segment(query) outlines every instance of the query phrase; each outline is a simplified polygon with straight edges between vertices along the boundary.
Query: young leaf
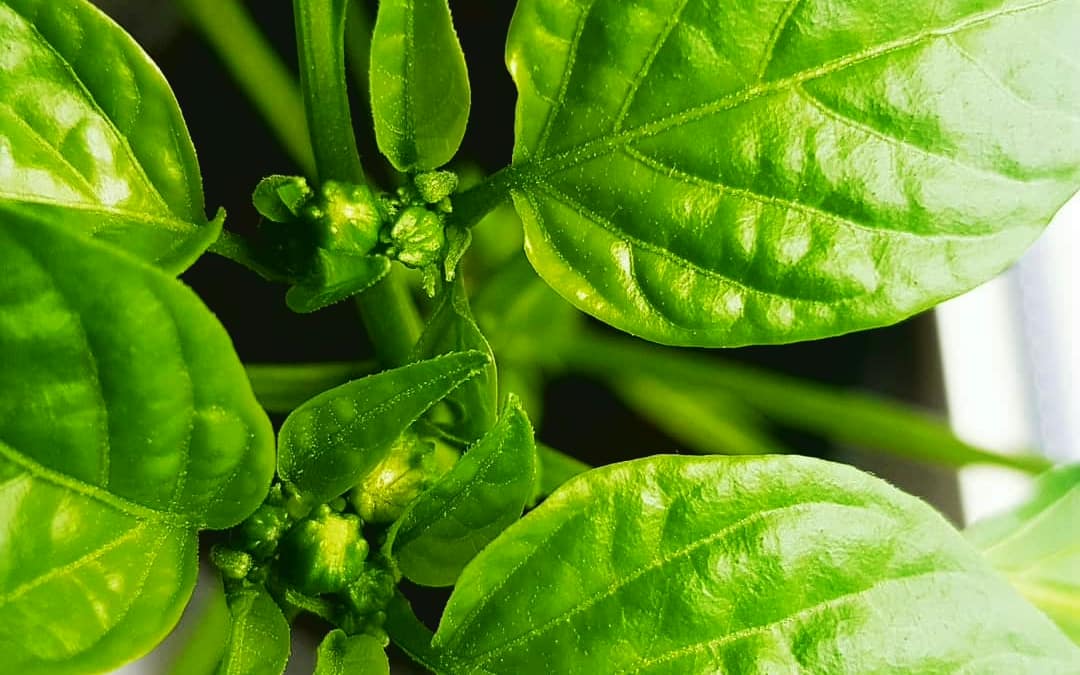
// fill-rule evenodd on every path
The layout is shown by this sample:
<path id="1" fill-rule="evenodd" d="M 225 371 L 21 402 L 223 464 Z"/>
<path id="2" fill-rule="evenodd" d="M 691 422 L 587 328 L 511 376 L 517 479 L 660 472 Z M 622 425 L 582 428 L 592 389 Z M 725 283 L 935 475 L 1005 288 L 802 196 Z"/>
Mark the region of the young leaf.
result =
<path id="1" fill-rule="evenodd" d="M 1080 465 L 1076 464 L 1052 470 L 1036 479 L 1034 498 L 1015 510 L 975 524 L 967 530 L 968 538 L 1001 573 L 1030 601 L 1051 617 L 1075 642 L 1080 643 L 1080 549 L 1076 529 L 1080 516 Z"/>
<path id="2" fill-rule="evenodd" d="M 223 659 L 217 670 L 217 675 L 279 675 L 284 672 L 290 653 L 290 633 L 289 626 L 279 607 L 264 589 L 248 588 L 231 595 L 229 602 L 232 624 Z"/>
<path id="3" fill-rule="evenodd" d="M 1072 62 L 1080 21 L 1077 3 L 1051 0 L 990 0 L 890 3 L 775 0 L 719 6 L 704 0 L 659 0 L 655 2 L 523 0 L 517 6 L 507 46 L 507 63 L 519 89 L 514 167 L 505 177 L 525 226 L 528 255 L 542 277 L 576 306 L 630 333 L 669 345 L 728 346 L 812 339 L 895 322 L 987 280 L 1015 260 L 1080 184 L 1080 82 Z"/>
<path id="4" fill-rule="evenodd" d="M 433 642 L 455 664 L 448 672 L 616 672 L 631 673 L 782 672 L 848 673 L 949 672 L 1067 673 L 1076 664 L 1080 651 L 1047 619 L 1020 598 L 940 516 L 923 503 L 853 468 L 799 457 L 705 458 L 660 456 L 591 471 L 571 481 L 480 553 L 461 574 Z"/>
<path id="5" fill-rule="evenodd" d="M 429 586 L 448 586 L 453 584 L 466 564 L 504 529 L 519 518 L 534 489 L 537 460 L 532 428 L 518 401 L 512 397 L 497 424 L 459 460 L 457 464 L 429 490 L 421 495 L 392 527 L 387 539 L 386 548 L 396 560 L 403 574 L 416 583 Z"/>
<path id="6" fill-rule="evenodd" d="M 0 207 L 7 212 L 25 211 L 114 243 L 173 272 L 183 271 L 212 241 L 217 231 L 201 232 L 207 225 L 199 169 L 192 144 L 173 94 L 155 64 L 124 31 L 86 0 L 0 0 L 0 146 Z"/>
<path id="7" fill-rule="evenodd" d="M 318 648 L 314 675 L 390 675 L 390 666 L 383 645 L 373 637 L 366 635 L 347 636 L 342 630 L 335 630 L 328 633 Z"/>
<path id="8" fill-rule="evenodd" d="M 278 470 L 282 478 L 291 481 L 313 505 L 339 496 L 359 481 L 381 458 L 384 451 L 427 410 L 463 383 L 478 375 L 489 363 L 488 355 L 478 352 L 460 352 L 423 361 L 359 379 L 323 393 L 300 406 L 286 420 L 279 431 Z"/>
<path id="9" fill-rule="evenodd" d="M 470 88 L 465 59 L 454 29 L 447 0 L 380 0 L 371 46 L 370 79 L 371 100 L 377 142 L 381 151 L 400 172 L 433 170 L 449 162 L 454 156 L 464 136 L 470 108 Z"/>
<path id="10" fill-rule="evenodd" d="M 473 318 L 461 274 L 447 286 L 414 350 L 414 359 L 419 360 L 457 351 L 474 350 L 488 355 L 489 363 L 482 372 L 447 396 L 446 400 L 453 405 L 456 418 L 452 431 L 465 440 L 474 441 L 484 435 L 495 423 L 498 413 L 498 395 L 496 367 L 492 350 Z"/>
<path id="11" fill-rule="evenodd" d="M 197 529 L 231 527 L 256 508 L 266 493 L 273 471 L 273 436 L 269 421 L 255 400 L 226 332 L 190 290 L 159 270 L 60 225 L 43 220 L 8 219 L 0 223 L 0 384 L 0 478 L 4 498 L 0 521 L 0 644 L 6 669 L 22 672 L 80 672 L 108 670 L 150 649 L 173 626 L 192 590 L 196 571 Z"/>

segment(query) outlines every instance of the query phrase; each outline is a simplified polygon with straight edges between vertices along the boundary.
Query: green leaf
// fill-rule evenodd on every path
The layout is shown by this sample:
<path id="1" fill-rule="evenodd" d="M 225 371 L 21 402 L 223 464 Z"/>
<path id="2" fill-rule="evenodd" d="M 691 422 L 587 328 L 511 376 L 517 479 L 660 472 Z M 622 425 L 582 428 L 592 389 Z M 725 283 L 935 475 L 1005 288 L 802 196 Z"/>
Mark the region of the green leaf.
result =
<path id="1" fill-rule="evenodd" d="M 452 405 L 455 418 L 451 431 L 464 440 L 474 441 L 484 435 L 495 423 L 498 413 L 498 383 L 494 355 L 487 341 L 474 320 L 470 309 L 462 275 L 458 276 L 445 287 L 443 294 L 414 350 L 414 361 L 454 352 L 473 350 L 488 355 L 489 363 L 479 374 L 447 396 L 446 401 Z"/>
<path id="2" fill-rule="evenodd" d="M 1074 671 L 1080 652 L 1052 623 L 1020 598 L 936 512 L 920 501 L 850 467 L 797 457 L 732 458 L 660 456 L 590 471 L 567 484 L 478 555 L 461 575 L 435 637 L 435 647 L 456 663 L 449 673 L 697 673 L 712 672 L 903 673 L 986 672 L 1039 675 Z"/>
<path id="3" fill-rule="evenodd" d="M 48 221 L 4 218 L 0 224 L 0 392 L 0 532 L 0 644 L 6 668 L 23 673 L 105 671 L 147 651 L 171 629 L 192 591 L 196 573 L 197 529 L 230 527 L 252 512 L 265 496 L 273 471 L 273 435 L 268 419 L 256 402 L 226 332 L 192 292 L 166 274 L 126 254 Z"/>
<path id="4" fill-rule="evenodd" d="M 216 671 L 224 655 L 231 627 L 231 616 L 221 576 L 215 572 L 201 579 L 200 587 L 185 612 L 183 621 L 170 636 L 170 640 L 179 640 L 179 648 L 169 653 L 168 666 L 162 671 L 168 675 L 210 675 Z"/>
<path id="5" fill-rule="evenodd" d="M 86 0 L 0 0 L 0 159 L 0 210 L 7 214 L 26 211 L 104 239 L 174 272 L 182 271 L 213 241 L 221 222 L 211 223 L 208 232 L 199 169 L 192 143 L 173 94 L 158 68 L 125 32 Z"/>
<path id="6" fill-rule="evenodd" d="M 217 675 L 279 675 L 284 672 L 290 653 L 290 632 L 288 623 L 276 603 L 264 589 L 250 588 L 229 595 L 229 609 L 232 616 L 232 624 L 223 659 L 217 670 Z"/>
<path id="7" fill-rule="evenodd" d="M 427 410 L 463 383 L 479 374 L 489 363 L 487 355 L 477 352 L 464 352 L 447 355 L 362 378 L 323 393 L 300 406 L 286 420 L 279 431 L 278 470 L 282 478 L 291 481 L 313 505 L 339 496 L 359 481 L 382 457 L 387 448 Z"/>
<path id="8" fill-rule="evenodd" d="M 483 438 L 467 451 L 454 467 L 429 490 L 421 495 L 392 527 L 387 538 L 386 548 L 396 560 L 403 575 L 419 584 L 429 586 L 452 586 L 461 571 L 471 559 L 509 525 L 519 518 L 534 489 L 537 460 L 532 428 L 518 401 L 512 396 L 499 421 Z"/>
<path id="9" fill-rule="evenodd" d="M 470 110 L 470 88 L 465 59 L 454 29 L 447 0 L 380 0 L 372 41 L 370 69 L 371 100 L 377 142 L 381 151 L 400 172 L 432 170 L 446 164 L 454 157 L 464 136 Z"/>
<path id="10" fill-rule="evenodd" d="M 318 648 L 316 665 L 314 675 L 390 675 L 390 666 L 383 645 L 373 637 L 366 635 L 347 636 L 342 630 L 334 630 L 327 635 Z"/>
<path id="11" fill-rule="evenodd" d="M 967 530 L 969 539 L 984 555 L 1026 598 L 1045 612 L 1076 642 L 1080 644 L 1080 541 L 1077 536 L 1077 524 L 1080 520 L 1080 463 L 1058 468 L 1044 474 L 1036 480 L 1033 498 L 1017 509 L 975 524 Z"/>
<path id="12" fill-rule="evenodd" d="M 576 306 L 627 332 L 668 345 L 727 346 L 812 339 L 896 322 L 993 277 L 1021 253 L 1080 184 L 1080 77 L 1076 77 L 1075 36 L 1080 33 L 1080 6 L 1069 0 L 959 0 L 894 3 L 779 0 L 721 5 L 703 0 L 521 0 L 508 39 L 507 62 L 519 90 L 514 168 L 505 176 L 525 225 L 528 256 L 544 279 Z"/>

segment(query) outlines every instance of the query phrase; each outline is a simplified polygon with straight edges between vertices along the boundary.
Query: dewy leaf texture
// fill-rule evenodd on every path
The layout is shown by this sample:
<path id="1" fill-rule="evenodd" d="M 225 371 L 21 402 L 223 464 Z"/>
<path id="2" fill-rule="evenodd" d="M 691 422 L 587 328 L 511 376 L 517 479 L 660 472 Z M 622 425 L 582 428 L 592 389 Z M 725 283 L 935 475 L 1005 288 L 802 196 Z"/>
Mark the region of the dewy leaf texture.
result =
<path id="1" fill-rule="evenodd" d="M 698 0 L 521 0 L 512 22 L 506 60 L 519 89 L 514 166 L 507 179 L 526 229 L 526 251 L 542 277 L 576 306 L 628 332 L 669 345 L 729 346 L 811 339 L 892 323 L 990 279 L 1018 256 L 1080 184 L 1080 3 L 1076 0 L 962 0 L 880 3 L 861 0 L 780 0 L 720 4 Z"/>
<path id="2" fill-rule="evenodd" d="M 1046 618 L 1017 595 L 939 514 L 922 502 L 852 468 L 800 457 L 706 458 L 659 456 L 590 471 L 570 481 L 481 552 L 462 572 L 433 642 L 457 673 L 757 673 L 764 672 L 851 673 L 1075 673 L 1080 651 Z"/>
<path id="3" fill-rule="evenodd" d="M 470 560 L 508 526 L 518 519 L 533 493 L 537 469 L 537 456 L 532 427 L 518 400 L 512 396 L 497 424 L 461 457 L 450 471 L 411 504 L 389 533 L 386 546 L 407 578 L 419 584 L 429 586 L 451 586 Z"/>
<path id="4" fill-rule="evenodd" d="M 1051 470 L 1037 479 L 1033 498 L 1017 509 L 975 524 L 967 530 L 968 536 L 995 568 L 1002 572 L 1021 593 L 1053 619 L 1074 641 L 1080 644 L 1080 536 L 1076 533 L 1080 518 L 1080 463 Z"/>
<path id="5" fill-rule="evenodd" d="M 430 170 L 444 165 L 454 157 L 464 136 L 470 110 L 471 94 L 465 59 L 454 29 L 447 0 L 382 0 L 379 5 L 372 41 L 370 73 L 372 111 L 379 148 L 397 169 L 404 172 Z"/>
<path id="6" fill-rule="evenodd" d="M 301 493 L 315 504 L 337 497 L 359 482 L 367 472 L 377 464 L 389 446 L 427 410 L 463 383 L 476 376 L 489 362 L 487 354 L 469 351 L 453 353 L 362 378 L 327 391 L 304 403 L 289 415 L 279 432 L 278 469 L 281 477 L 294 483 Z"/>
<path id="7" fill-rule="evenodd" d="M 340 630 L 334 630 L 327 634 L 318 648 L 316 665 L 314 675 L 390 675 L 389 662 L 382 645 L 374 637 L 364 634 L 349 636 Z"/>
<path id="8" fill-rule="evenodd" d="M 76 231 L 25 215 L 0 222 L 0 401 L 0 549 L 0 642 L 5 668 L 24 673 L 104 671 L 148 650 L 172 627 L 189 596 L 196 576 L 196 530 L 228 527 L 240 521 L 262 501 L 273 473 L 273 437 L 269 421 L 255 400 L 226 332 L 191 291 L 163 272 Z"/>
<path id="9" fill-rule="evenodd" d="M 179 272 L 212 242 L 199 229 L 207 226 L 199 169 L 193 146 L 172 91 L 152 61 L 125 32 L 91 4 L 82 0 L 0 0 L 0 210 L 7 211 L 29 210 L 114 243 L 173 272 Z"/>
<path id="10" fill-rule="evenodd" d="M 273 599 L 264 589 L 252 587 L 237 592 L 229 597 L 229 609 L 233 620 L 223 658 L 216 671 L 216 675 L 281 675 L 287 664 L 290 652 L 290 626 Z"/>
<path id="11" fill-rule="evenodd" d="M 460 437 L 468 441 L 473 441 L 481 437 L 495 422 L 498 415 L 498 381 L 494 354 L 473 317 L 464 285 L 463 275 L 459 275 L 445 286 L 442 295 L 414 349 L 414 358 L 418 360 L 448 353 L 472 350 L 487 354 L 490 363 L 476 376 L 450 394 L 446 400 L 454 406 L 452 411 L 456 418 L 451 430 Z"/>

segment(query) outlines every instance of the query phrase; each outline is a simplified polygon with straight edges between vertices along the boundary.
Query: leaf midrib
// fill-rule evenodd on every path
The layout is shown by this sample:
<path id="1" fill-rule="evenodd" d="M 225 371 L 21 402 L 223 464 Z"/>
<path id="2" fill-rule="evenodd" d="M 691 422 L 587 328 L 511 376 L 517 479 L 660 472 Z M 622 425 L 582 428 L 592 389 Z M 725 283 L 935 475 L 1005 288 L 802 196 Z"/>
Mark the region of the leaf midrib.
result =
<path id="1" fill-rule="evenodd" d="M 98 502 L 140 521 L 149 521 L 170 529 L 194 529 L 192 523 L 182 514 L 158 510 L 129 500 L 116 494 L 40 464 L 7 443 L 0 439 L 0 457 L 8 460 L 20 467 L 32 477 L 52 484 Z"/>
<path id="2" fill-rule="evenodd" d="M 75 202 L 45 197 L 38 195 L 17 193 L 0 190 L 0 211 L 7 208 L 16 208 L 20 205 L 41 205 L 95 214 L 102 214 L 116 218 L 158 227 L 168 231 L 186 235 L 193 234 L 201 228 L 197 225 L 177 218 L 165 217 L 152 213 L 127 209 L 95 203 Z M 98 232 L 110 229 L 99 225 L 90 232 Z"/>
<path id="3" fill-rule="evenodd" d="M 622 576 L 599 592 L 591 595 L 542 625 L 532 627 L 527 631 L 493 648 L 468 657 L 462 660 L 474 666 L 485 663 L 519 645 L 527 643 L 556 627 L 563 624 L 607 598 L 613 596 L 628 585 L 652 571 L 659 569 L 704 547 L 723 540 L 752 524 L 764 521 L 785 513 L 810 510 L 821 507 L 837 507 L 868 510 L 865 505 L 821 500 L 794 503 L 750 513 L 716 531 L 666 555 L 662 555 Z M 460 632 L 477 617 L 474 613 L 468 622 L 464 622 L 457 628 Z"/>
<path id="4" fill-rule="evenodd" d="M 819 66 L 800 71 L 783 78 L 748 86 L 717 99 L 626 130 L 609 132 L 564 151 L 545 157 L 541 146 L 527 161 L 514 165 L 512 185 L 524 189 L 535 181 L 586 162 L 632 143 L 699 120 L 816 79 L 831 75 L 850 67 L 918 45 L 932 39 L 946 37 L 1006 16 L 1020 14 L 1058 3 L 1064 0 L 1036 0 L 1027 4 L 996 9 L 976 14 L 943 27 L 931 29 L 881 44 L 875 47 L 834 59 Z M 552 119 L 563 104 L 560 96 L 550 114 Z"/>
<path id="5" fill-rule="evenodd" d="M 15 8 L 5 4 L 16 16 L 20 17 L 48 50 L 69 73 L 74 83 L 115 136 L 116 140 L 126 153 L 137 175 L 148 191 L 164 208 L 165 212 L 179 216 L 154 182 L 149 178 L 141 159 L 130 143 L 126 135 L 122 133 L 114 119 L 107 114 L 95 96 L 76 71 L 74 66 L 38 28 L 37 17 L 31 18 L 24 15 Z M 81 19 L 78 27 L 83 28 Z"/>

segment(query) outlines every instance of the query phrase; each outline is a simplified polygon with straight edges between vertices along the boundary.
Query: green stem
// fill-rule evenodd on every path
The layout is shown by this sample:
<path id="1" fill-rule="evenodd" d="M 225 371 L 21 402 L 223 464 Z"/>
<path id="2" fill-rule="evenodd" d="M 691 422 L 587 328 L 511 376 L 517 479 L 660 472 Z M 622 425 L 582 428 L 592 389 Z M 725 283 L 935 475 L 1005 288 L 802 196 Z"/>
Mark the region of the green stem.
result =
<path id="1" fill-rule="evenodd" d="M 347 0 L 294 0 L 294 12 L 303 92 L 319 181 L 336 180 L 364 184 L 365 178 L 357 149 L 348 97 L 344 52 Z M 406 363 L 420 331 L 418 314 L 401 279 L 393 273 L 358 297 L 364 323 L 381 363 L 389 367 Z"/>
<path id="2" fill-rule="evenodd" d="M 820 434 L 840 442 L 854 444 L 912 459 L 958 467 L 973 464 L 993 464 L 1031 473 L 1041 473 L 1053 465 L 1044 458 L 1030 454 L 1016 455 L 998 454 L 967 444 L 954 436 L 947 426 L 927 415 L 866 394 L 840 391 L 825 386 L 729 363 L 705 355 L 662 348 L 632 339 L 585 333 L 553 354 L 535 356 L 555 366 L 559 365 L 607 379 L 623 378 L 630 367 L 638 374 L 695 387 L 714 388 L 730 394 L 777 422 Z"/>
<path id="3" fill-rule="evenodd" d="M 287 283 L 288 279 L 258 262 L 258 257 L 252 250 L 250 243 L 245 239 L 228 231 L 222 231 L 218 239 L 210 246 L 209 251 L 235 262 L 249 269 L 268 281 Z"/>
<path id="4" fill-rule="evenodd" d="M 236 0 L 176 0 L 213 49 L 245 94 L 258 110 L 291 157 L 305 174 L 313 175 L 315 164 L 308 138 L 308 131 L 300 92 L 295 78 L 262 34 L 242 4 Z"/>
<path id="5" fill-rule="evenodd" d="M 510 198 L 512 188 L 519 183 L 519 175 L 514 166 L 508 166 L 493 174 L 478 184 L 453 197 L 453 221 L 459 226 L 465 228 L 471 228 L 481 221 L 486 215 Z"/>
<path id="6" fill-rule="evenodd" d="M 302 364 L 244 364 L 256 398 L 269 413 L 287 414 L 311 398 L 327 390 L 376 371 L 376 364 L 369 362 L 326 362 Z"/>
<path id="7" fill-rule="evenodd" d="M 348 96 L 344 55 L 344 39 L 347 0 L 294 0 L 293 5 L 300 69 L 300 79 L 316 166 L 316 174 L 320 182 L 336 180 L 359 184 L 366 182 L 356 145 Z"/>
<path id="8" fill-rule="evenodd" d="M 408 363 L 413 349 L 421 333 L 422 323 L 416 307 L 402 278 L 394 274 L 395 270 L 380 282 L 357 297 L 357 304 L 368 335 L 375 349 L 378 360 L 385 367 L 396 367 Z"/>

